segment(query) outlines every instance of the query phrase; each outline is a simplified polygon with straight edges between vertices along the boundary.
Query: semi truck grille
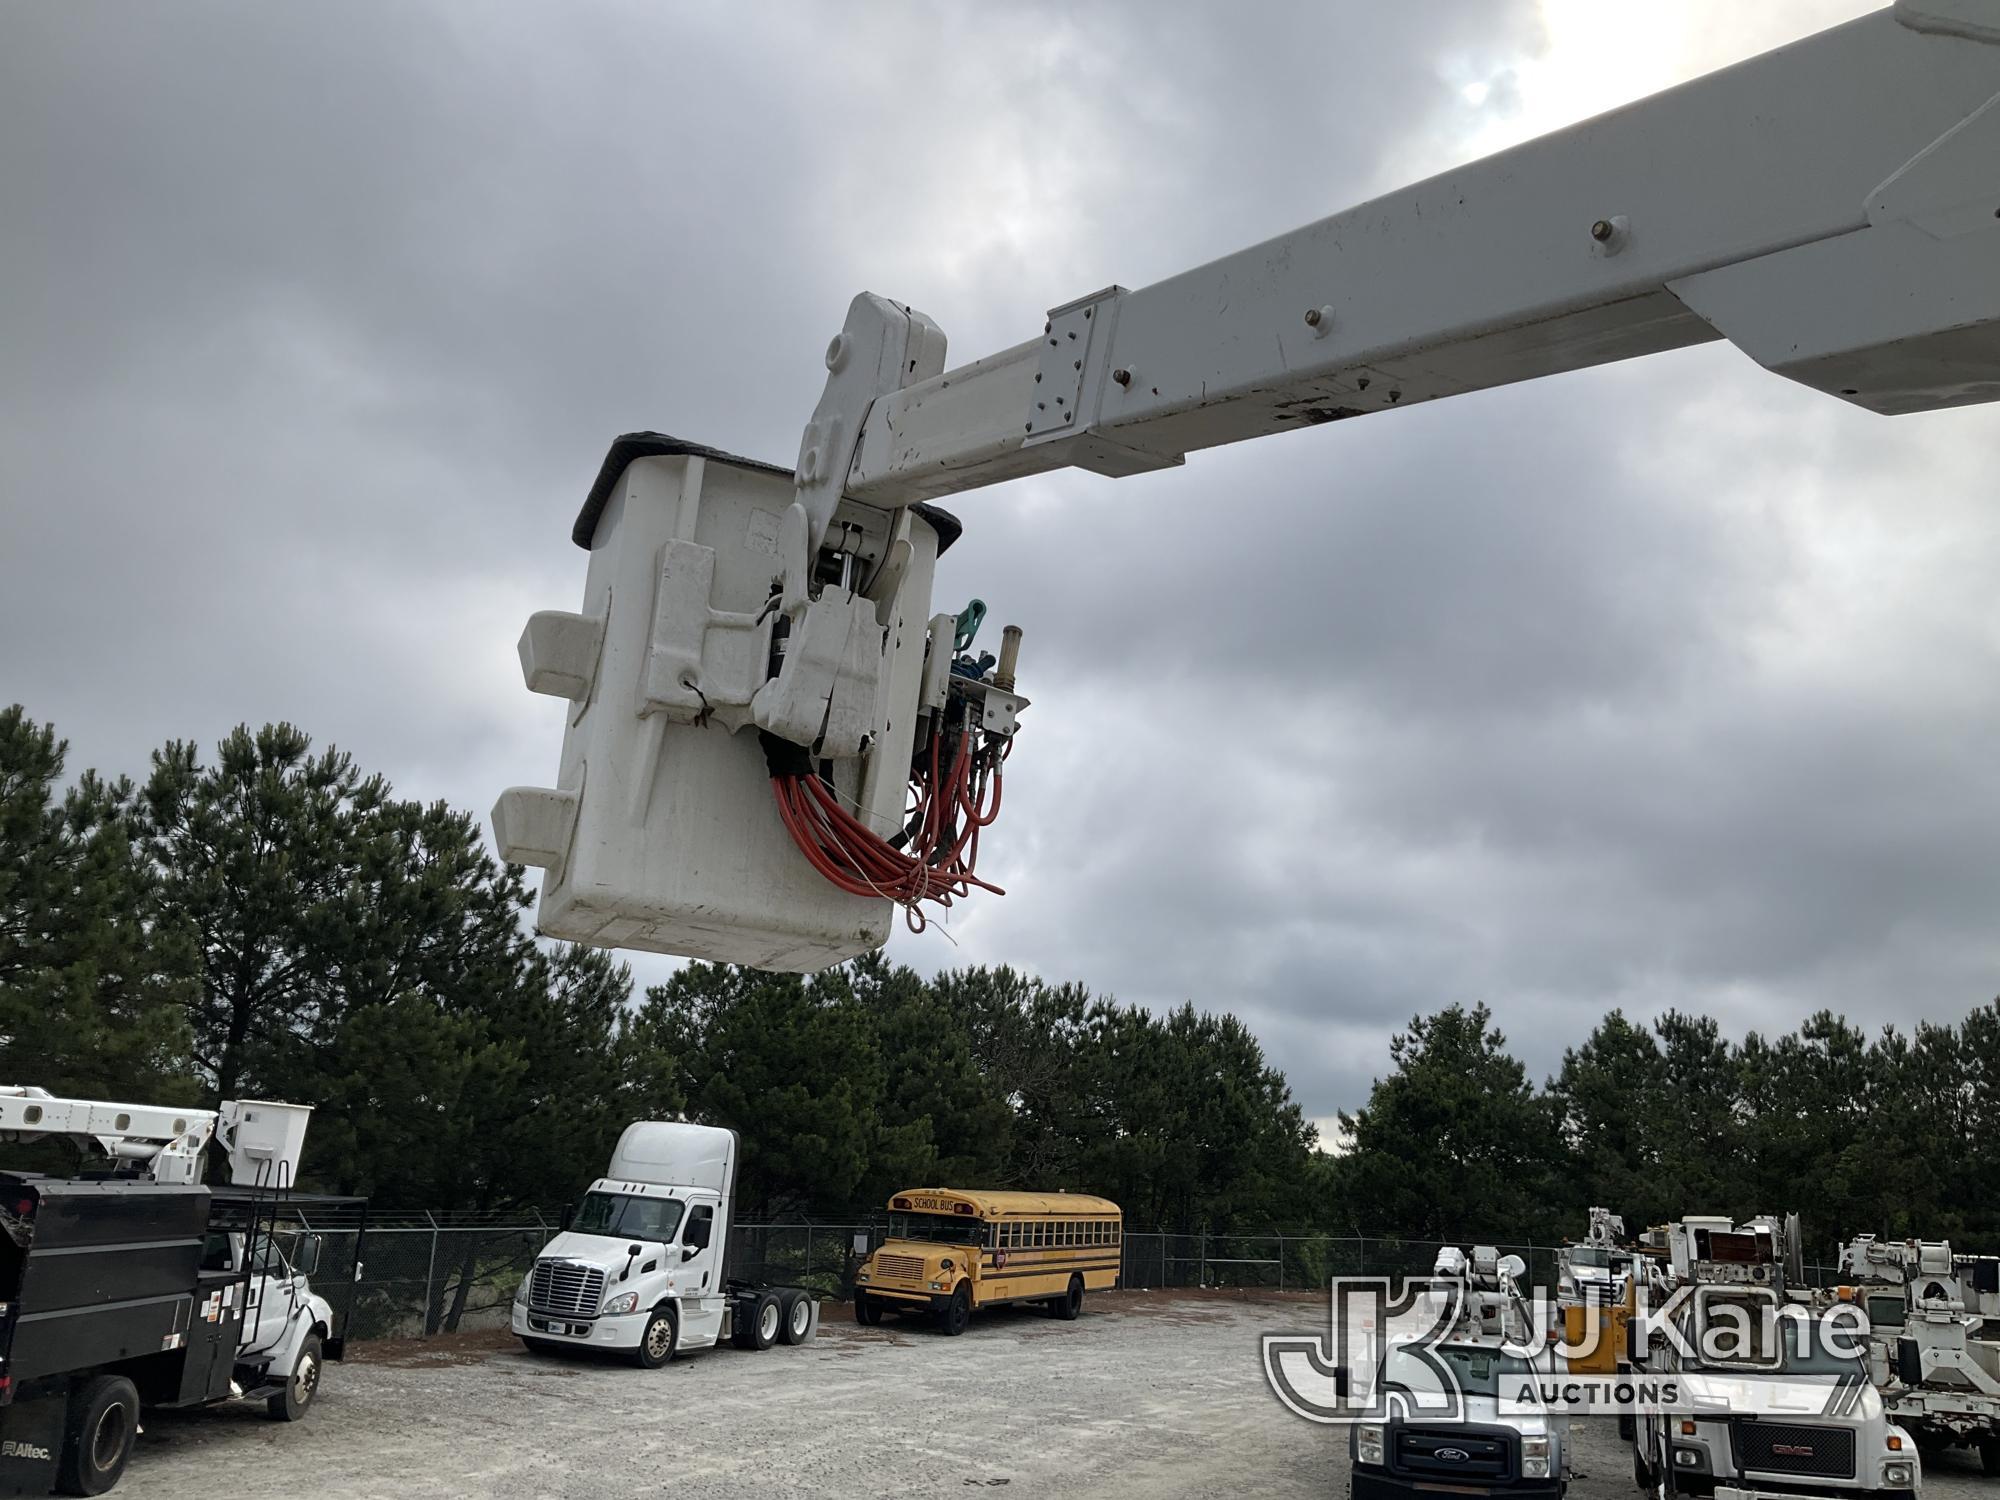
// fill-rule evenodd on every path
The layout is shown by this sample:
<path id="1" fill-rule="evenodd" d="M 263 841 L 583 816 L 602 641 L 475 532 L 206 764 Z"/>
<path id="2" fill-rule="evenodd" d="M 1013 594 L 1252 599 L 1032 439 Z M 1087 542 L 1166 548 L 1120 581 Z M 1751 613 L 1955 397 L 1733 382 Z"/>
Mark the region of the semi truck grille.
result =
<path id="1" fill-rule="evenodd" d="M 922 1279 L 925 1263 L 921 1257 L 909 1255 L 881 1254 L 876 1257 L 876 1269 L 879 1276 L 886 1279 L 917 1281 Z"/>
<path id="2" fill-rule="evenodd" d="M 1843 1428 L 1758 1421 L 1742 1421 L 1732 1424 L 1732 1443 L 1739 1470 L 1825 1478 L 1853 1478 L 1855 1474 L 1854 1432 Z"/>
<path id="3" fill-rule="evenodd" d="M 1395 1432 L 1393 1467 L 1403 1473 L 1441 1479 L 1510 1479 L 1512 1475 L 1511 1439 L 1504 1435 L 1459 1428 L 1400 1427 Z"/>
<path id="4" fill-rule="evenodd" d="M 595 1317 L 601 1305 L 606 1274 L 599 1268 L 557 1260 L 545 1260 L 535 1262 L 530 1279 L 530 1306 L 536 1310 L 574 1316 Z"/>

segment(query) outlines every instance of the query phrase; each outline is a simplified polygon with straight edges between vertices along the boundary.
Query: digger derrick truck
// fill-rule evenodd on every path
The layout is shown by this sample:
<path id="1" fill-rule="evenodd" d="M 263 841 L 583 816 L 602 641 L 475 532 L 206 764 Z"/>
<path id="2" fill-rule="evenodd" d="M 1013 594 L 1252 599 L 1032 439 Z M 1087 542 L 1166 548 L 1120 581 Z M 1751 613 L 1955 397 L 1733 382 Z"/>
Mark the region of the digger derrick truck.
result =
<path id="1" fill-rule="evenodd" d="M 1634 1481 L 1648 1493 L 1746 1500 L 1755 1495 L 1910 1497 L 1922 1482 L 1914 1437 L 1893 1420 L 1866 1374 L 1857 1319 L 1829 1327 L 1803 1282 L 1797 1216 L 1760 1218 L 1739 1224 L 1725 1217 L 1689 1216 L 1666 1226 L 1666 1260 L 1649 1266 L 1648 1310 L 1633 1325 L 1632 1365 L 1647 1374 L 1673 1378 L 1684 1405 L 1637 1414 L 1633 1444 Z"/>
<path id="2" fill-rule="evenodd" d="M 941 326 L 909 305 L 864 292 L 825 351 L 826 383 L 790 468 L 647 432 L 614 442 L 570 534 L 590 555 L 582 609 L 534 614 L 519 642 L 526 685 L 566 704 L 556 784 L 506 789 L 491 816 L 504 858 L 543 868 L 538 926 L 556 937 L 795 970 L 818 969 L 882 944 L 893 921 L 996 893 L 975 864 L 1026 703 L 1015 682 L 1019 635 L 976 655 L 967 634 L 980 610 L 932 613 L 932 567 L 960 524 L 926 502 L 1061 468 L 1130 477 L 1181 464 L 1190 452 L 1725 338 L 1772 371 L 1867 411 L 1892 416 L 2000 399 L 2000 4 L 1993 0 L 1899 0 L 1892 6 L 1138 289 L 1112 285 L 1054 305 L 1015 345 L 950 368 Z"/>
<path id="3" fill-rule="evenodd" d="M 2000 1474 L 2000 1258 L 1954 1254 L 1949 1241 L 1883 1241 L 1864 1233 L 1841 1248 L 1839 1266 L 1842 1285 L 1831 1295 L 1860 1303 L 1869 1320 L 1869 1371 L 1890 1412 L 1926 1445 L 1964 1444 L 1976 1447 L 1986 1474 Z"/>
<path id="4" fill-rule="evenodd" d="M 100 1494 L 114 1487 L 126 1466 L 144 1408 L 196 1407 L 228 1400 L 262 1400 L 276 1420 L 297 1420 L 314 1404 L 326 1360 L 341 1359 L 354 1288 L 349 1282 L 341 1315 L 311 1287 L 321 1240 L 309 1232 L 294 1238 L 289 1258 L 280 1242 L 280 1225 L 309 1206 L 363 1211 L 356 1234 L 355 1277 L 366 1227 L 364 1200 L 292 1191 L 310 1108 L 262 1101 L 225 1101 L 217 1111 L 68 1099 L 32 1087 L 0 1086 L 0 1145 L 62 1141 L 105 1159 L 105 1167 L 68 1176 L 0 1169 L 0 1495 Z M 229 1184 L 211 1187 L 203 1183 L 207 1148 L 218 1140 L 226 1152 Z"/>

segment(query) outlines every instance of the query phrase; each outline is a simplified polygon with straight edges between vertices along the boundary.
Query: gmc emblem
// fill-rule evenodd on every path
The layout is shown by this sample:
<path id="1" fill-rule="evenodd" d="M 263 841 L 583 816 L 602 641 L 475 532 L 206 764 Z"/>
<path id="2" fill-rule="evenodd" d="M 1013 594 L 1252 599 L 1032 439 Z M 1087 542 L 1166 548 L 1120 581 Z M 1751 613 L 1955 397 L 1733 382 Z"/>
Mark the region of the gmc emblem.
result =
<path id="1" fill-rule="evenodd" d="M 1814 1457 L 1814 1450 L 1810 1445 L 1774 1443 L 1773 1448 L 1774 1454 L 1792 1457 L 1809 1458 Z"/>

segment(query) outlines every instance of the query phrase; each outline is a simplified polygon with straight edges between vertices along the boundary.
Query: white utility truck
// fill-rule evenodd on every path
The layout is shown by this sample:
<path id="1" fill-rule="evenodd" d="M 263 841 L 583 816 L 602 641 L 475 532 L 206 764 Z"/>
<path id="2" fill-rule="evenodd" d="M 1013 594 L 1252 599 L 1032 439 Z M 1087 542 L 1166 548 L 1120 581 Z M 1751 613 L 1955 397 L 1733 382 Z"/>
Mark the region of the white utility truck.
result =
<path id="1" fill-rule="evenodd" d="M 1558 1305 L 1563 1308 L 1591 1303 L 1597 1306 L 1608 1306 L 1623 1301 L 1632 1271 L 1632 1250 L 1622 1242 L 1625 1232 L 1623 1218 L 1602 1207 L 1591 1207 L 1585 1239 L 1564 1245 L 1558 1255 Z"/>
<path id="2" fill-rule="evenodd" d="M 1927 1444 L 1976 1446 L 1986 1474 L 2000 1474 L 2000 1258 L 1954 1254 L 1949 1241 L 1883 1241 L 1864 1233 L 1842 1248 L 1839 1267 L 1844 1285 L 1839 1292 L 1862 1305 L 1870 1323 L 1870 1372 L 1891 1413 Z"/>
<path id="3" fill-rule="evenodd" d="M 826 348 L 824 389 L 790 467 L 758 463 L 650 432 L 614 441 L 570 534 L 590 555 L 582 609 L 534 614 L 519 643 L 527 688 L 564 700 L 563 748 L 552 786 L 508 788 L 492 810 L 496 841 L 507 861 L 543 867 L 538 926 L 551 936 L 792 970 L 818 970 L 884 943 L 894 917 L 973 896 L 979 835 L 999 813 L 1001 770 L 1027 702 L 1016 693 L 1017 633 L 992 657 L 970 651 L 971 611 L 932 614 L 933 565 L 960 525 L 924 502 L 1067 467 L 1119 478 L 1169 468 L 1198 451 L 1722 339 L 1781 376 L 1878 415 L 1925 412 L 2000 398 L 2000 0 L 1897 0 L 1889 7 L 1135 290 L 1109 285 L 1020 321 L 1021 342 L 949 369 L 941 326 L 910 306 L 863 292 Z M 1256 616 L 1255 583 L 1217 577 L 1224 606 Z M 1258 513 L 1229 495 L 1206 525 L 1255 528 Z M 736 324 L 745 340 L 760 337 L 754 308 Z M 1338 445 L 1324 450 L 1337 491 Z M 1131 574 L 1109 557 L 1106 581 Z"/>
<path id="4" fill-rule="evenodd" d="M 1547 1340 L 1536 1328 L 1520 1284 L 1525 1262 L 1485 1245 L 1466 1251 L 1447 1245 L 1436 1259 L 1429 1298 L 1419 1319 L 1430 1326 L 1387 1330 L 1382 1361 L 1371 1376 L 1371 1390 L 1387 1403 L 1379 1420 L 1364 1421 L 1349 1428 L 1353 1500 L 1403 1500 L 1438 1491 L 1528 1500 L 1558 1500 L 1570 1477 L 1567 1413 L 1563 1409 L 1521 1401 L 1522 1392 L 1537 1392 L 1561 1371 Z"/>
<path id="5" fill-rule="evenodd" d="M 612 1350 L 649 1369 L 664 1365 L 679 1352 L 713 1346 L 725 1337 L 739 1349 L 808 1342 L 817 1333 L 819 1310 L 815 1297 L 803 1288 L 765 1285 L 732 1275 L 734 1189 L 739 1147 L 733 1130 L 678 1122 L 643 1121 L 628 1125 L 617 1144 L 606 1175 L 591 1184 L 557 1236 L 544 1247 L 515 1296 L 511 1329 L 531 1351 Z"/>
<path id="6" fill-rule="evenodd" d="M 325 1360 L 342 1358 L 346 1323 L 309 1284 L 321 1242 L 309 1232 L 294 1239 L 294 1261 L 279 1248 L 279 1225 L 308 1203 L 358 1208 L 363 1200 L 294 1193 L 291 1188 L 310 1110 L 303 1105 L 227 1100 L 215 1111 L 60 1098 L 38 1088 L 0 1086 L 0 1142 L 19 1146 L 61 1140 L 109 1159 L 106 1169 L 63 1176 L 0 1170 L 0 1494 L 100 1494 L 114 1486 L 127 1463 L 144 1407 L 191 1407 L 233 1399 L 264 1400 L 273 1418 L 295 1421 L 313 1404 Z M 206 1147 L 219 1136 L 227 1151 L 231 1186 L 202 1185 Z"/>
<path id="7" fill-rule="evenodd" d="M 1670 1379 L 1682 1399 L 1680 1408 L 1639 1413 L 1633 1447 L 1635 1480 L 1648 1493 L 1741 1499 L 1758 1494 L 1911 1497 L 1921 1484 L 1921 1470 L 1913 1436 L 1891 1419 L 1868 1376 L 1860 1350 L 1866 1334 L 1857 1317 L 1829 1325 L 1800 1277 L 1797 1220 L 1765 1217 L 1739 1224 L 1720 1216 L 1689 1216 L 1668 1226 L 1668 1260 L 1652 1266 L 1651 1307 L 1633 1327 L 1633 1365 L 1638 1372 Z"/>

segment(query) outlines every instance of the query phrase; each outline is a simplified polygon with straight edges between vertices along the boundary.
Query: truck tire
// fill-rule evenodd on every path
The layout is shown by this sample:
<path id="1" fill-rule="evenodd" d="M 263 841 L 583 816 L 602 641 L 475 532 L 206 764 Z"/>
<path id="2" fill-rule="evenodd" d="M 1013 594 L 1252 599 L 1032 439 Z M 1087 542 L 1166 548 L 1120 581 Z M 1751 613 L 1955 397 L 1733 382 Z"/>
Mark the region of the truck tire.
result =
<path id="1" fill-rule="evenodd" d="M 958 1336 L 964 1332 L 969 1323 L 971 1307 L 970 1283 L 961 1281 L 937 1316 L 940 1330 L 947 1336 Z"/>
<path id="2" fill-rule="evenodd" d="M 799 1289 L 786 1289 L 781 1294 L 781 1317 L 780 1340 L 787 1345 L 800 1345 L 810 1341 L 816 1331 L 814 1298 L 809 1292 Z"/>
<path id="3" fill-rule="evenodd" d="M 307 1336 L 281 1391 L 267 1399 L 267 1412 L 273 1420 L 296 1421 L 305 1415 L 315 1399 L 323 1369 L 322 1339 L 315 1333 Z"/>
<path id="4" fill-rule="evenodd" d="M 855 1321 L 862 1326 L 876 1326 L 880 1324 L 883 1313 L 882 1307 L 864 1292 L 856 1289 L 853 1300 L 853 1306 Z"/>
<path id="5" fill-rule="evenodd" d="M 677 1351 L 678 1337 L 678 1311 L 669 1305 L 654 1310 L 643 1330 L 639 1342 L 631 1352 L 632 1359 L 640 1368 L 653 1369 L 661 1368 L 672 1360 Z"/>
<path id="6" fill-rule="evenodd" d="M 106 1493 L 116 1485 L 129 1458 L 136 1437 L 140 1413 L 139 1395 L 132 1381 L 121 1376 L 102 1375 L 88 1382 L 73 1397 L 58 1470 L 57 1491 L 69 1495 L 94 1496 Z"/>
<path id="7" fill-rule="evenodd" d="M 754 1295 L 751 1301 L 753 1311 L 751 1321 L 751 1347 L 757 1350 L 766 1350 L 777 1344 L 784 1326 L 782 1301 L 775 1292 L 765 1291 Z"/>
<path id="8" fill-rule="evenodd" d="M 1079 1317 L 1082 1309 L 1084 1296 L 1084 1284 L 1081 1275 L 1073 1275 L 1064 1294 L 1051 1300 L 1048 1305 L 1052 1314 L 1060 1320 L 1073 1321 Z"/>

